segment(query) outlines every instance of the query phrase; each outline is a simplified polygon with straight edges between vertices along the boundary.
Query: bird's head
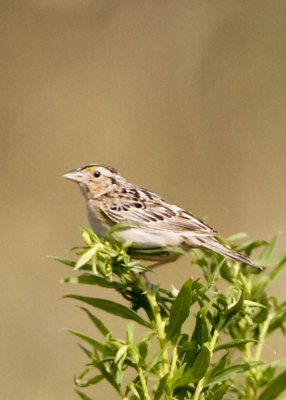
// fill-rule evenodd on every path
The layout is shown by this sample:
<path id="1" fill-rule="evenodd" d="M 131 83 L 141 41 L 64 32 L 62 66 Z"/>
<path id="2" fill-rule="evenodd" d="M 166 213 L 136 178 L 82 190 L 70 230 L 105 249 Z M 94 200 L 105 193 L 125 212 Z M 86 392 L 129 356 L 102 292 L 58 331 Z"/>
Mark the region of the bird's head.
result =
<path id="1" fill-rule="evenodd" d="M 78 183 L 82 192 L 86 198 L 97 198 L 107 193 L 111 190 L 113 185 L 123 180 L 123 179 L 115 169 L 111 167 L 98 164 L 90 164 L 83 167 L 78 168 L 67 173 L 63 175 L 63 177 L 70 180 Z"/>

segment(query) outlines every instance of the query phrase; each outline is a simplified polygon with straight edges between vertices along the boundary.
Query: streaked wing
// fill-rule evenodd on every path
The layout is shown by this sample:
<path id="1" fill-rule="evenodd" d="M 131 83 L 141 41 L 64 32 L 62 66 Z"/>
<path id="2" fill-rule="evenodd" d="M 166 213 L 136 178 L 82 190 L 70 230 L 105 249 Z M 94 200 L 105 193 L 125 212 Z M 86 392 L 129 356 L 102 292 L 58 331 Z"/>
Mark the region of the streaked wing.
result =
<path id="1" fill-rule="evenodd" d="M 176 206 L 167 204 L 163 199 L 152 193 L 148 192 L 148 197 L 145 190 L 141 194 L 141 189 L 136 188 L 139 196 L 132 198 L 128 196 L 116 195 L 106 195 L 103 201 L 101 208 L 102 212 L 110 219 L 114 222 L 129 222 L 139 228 L 151 230 L 169 230 L 175 232 L 187 232 L 192 235 L 197 236 L 214 236 L 218 233 L 195 217 L 190 213 Z"/>

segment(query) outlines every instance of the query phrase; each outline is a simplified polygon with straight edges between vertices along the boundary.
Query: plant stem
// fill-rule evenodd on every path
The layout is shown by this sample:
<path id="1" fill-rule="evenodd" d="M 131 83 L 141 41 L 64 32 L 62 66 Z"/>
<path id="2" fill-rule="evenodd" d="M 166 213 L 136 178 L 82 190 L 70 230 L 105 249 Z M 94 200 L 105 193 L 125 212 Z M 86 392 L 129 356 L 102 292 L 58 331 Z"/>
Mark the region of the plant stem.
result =
<path id="1" fill-rule="evenodd" d="M 252 360 L 251 345 L 250 343 L 246 343 L 245 347 L 244 356 L 246 361 L 250 361 Z"/>
<path id="2" fill-rule="evenodd" d="M 200 393 L 203 387 L 203 383 L 204 379 L 203 377 L 198 383 L 196 389 L 195 394 L 194 392 L 193 400 L 199 400 Z"/>
<path id="3" fill-rule="evenodd" d="M 272 318 L 272 314 L 269 314 L 266 320 L 264 321 L 260 330 L 259 338 L 259 342 L 257 346 L 255 356 L 255 360 L 259 361 L 261 356 L 262 351 L 264 344 L 265 339 L 269 326 L 270 322 Z"/>
<path id="4" fill-rule="evenodd" d="M 173 346 L 172 355 L 172 360 L 170 370 L 169 378 L 171 379 L 173 376 L 176 365 L 177 358 L 178 354 L 177 353 L 177 346 L 175 345 Z"/>
<path id="5" fill-rule="evenodd" d="M 152 400 L 151 399 L 149 395 L 147 384 L 143 371 L 141 367 L 138 367 L 137 371 L 140 379 L 143 391 L 144 397 L 144 399 L 148 400 Z"/>
<path id="6" fill-rule="evenodd" d="M 213 353 L 219 334 L 219 330 L 217 329 L 215 330 L 214 330 L 212 339 L 211 340 L 209 343 L 210 356 L 211 358 Z M 193 397 L 193 400 L 199 400 L 199 397 L 204 384 L 204 378 L 205 377 L 201 378 L 197 385 L 196 390 Z"/>
<path id="7" fill-rule="evenodd" d="M 168 355 L 167 349 L 166 346 L 166 337 L 164 328 L 164 324 L 162 320 L 160 312 L 160 308 L 156 300 L 156 297 L 153 291 L 151 293 L 147 293 L 146 295 L 152 310 L 154 317 L 156 325 L 157 330 L 157 334 L 162 352 L 162 356 L 163 374 L 164 375 L 169 372 Z"/>
<path id="8" fill-rule="evenodd" d="M 173 376 L 175 369 L 178 356 L 177 349 L 177 345 L 174 345 L 172 351 L 172 359 L 169 373 L 167 381 L 166 386 L 167 389 L 165 394 L 166 398 L 167 399 L 172 398 L 172 391 L 173 393 L 172 387 L 170 384 L 173 377 Z M 169 396 L 171 397 L 168 397 Z"/>

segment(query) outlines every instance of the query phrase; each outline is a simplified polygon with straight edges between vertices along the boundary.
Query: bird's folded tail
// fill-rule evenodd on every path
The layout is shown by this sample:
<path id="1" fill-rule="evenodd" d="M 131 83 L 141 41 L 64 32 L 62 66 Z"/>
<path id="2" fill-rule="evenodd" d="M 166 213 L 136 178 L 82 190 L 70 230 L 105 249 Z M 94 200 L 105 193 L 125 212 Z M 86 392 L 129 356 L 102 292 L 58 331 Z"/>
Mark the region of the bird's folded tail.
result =
<path id="1" fill-rule="evenodd" d="M 200 242 L 200 246 L 198 247 L 203 247 L 218 253 L 229 258 L 233 259 L 242 263 L 245 263 L 256 268 L 261 269 L 263 268 L 253 262 L 250 258 L 243 254 L 237 252 L 231 249 L 226 247 L 215 239 L 211 237 L 207 238 L 203 237 L 205 238 L 197 238 Z"/>

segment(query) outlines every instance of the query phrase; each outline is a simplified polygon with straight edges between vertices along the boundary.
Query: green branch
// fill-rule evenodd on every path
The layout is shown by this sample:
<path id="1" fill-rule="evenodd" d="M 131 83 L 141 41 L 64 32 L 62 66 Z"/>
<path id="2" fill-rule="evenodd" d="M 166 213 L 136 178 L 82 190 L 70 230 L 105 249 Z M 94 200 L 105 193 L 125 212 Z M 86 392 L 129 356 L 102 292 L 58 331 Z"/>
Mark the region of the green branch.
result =
<path id="1" fill-rule="evenodd" d="M 132 259 L 131 243 L 120 243 L 115 233 L 123 226 L 113 228 L 105 238 L 101 238 L 87 228 L 82 226 L 84 245 L 76 250 L 77 258 L 73 261 L 56 258 L 73 271 L 73 277 L 63 279 L 62 283 L 79 284 L 84 292 L 86 285 L 95 286 L 98 298 L 72 294 L 64 297 L 84 304 L 83 310 L 93 327 L 91 335 L 69 330 L 81 342 L 80 347 L 87 357 L 87 362 L 82 372 L 74 381 L 78 395 L 85 400 L 97 398 L 96 385 L 102 381 L 108 382 L 115 390 L 119 398 L 126 400 L 200 400 L 210 397 L 224 400 L 234 395 L 240 400 L 273 400 L 278 398 L 286 388 L 285 372 L 286 360 L 280 360 L 270 363 L 261 361 L 265 338 L 275 331 L 285 331 L 286 313 L 286 302 L 280 303 L 275 297 L 268 295 L 268 287 L 286 266 L 286 254 L 273 255 L 275 237 L 271 242 L 261 241 L 248 242 L 237 247 L 228 241 L 230 246 L 250 256 L 254 248 L 261 253 L 257 261 L 268 268 L 261 276 L 261 271 L 225 259 L 221 256 L 209 251 L 193 250 L 193 263 L 202 271 L 203 279 L 194 281 L 188 278 L 179 291 L 155 287 L 148 291 L 141 279 L 141 273 L 148 271 L 141 263 Z M 115 320 L 127 320 L 125 337 L 119 337 L 106 326 L 103 311 Z M 118 301 L 100 297 L 100 287 L 116 293 Z M 93 397 L 88 396 L 82 391 L 88 386 Z M 237 374 L 243 374 L 244 379 L 237 379 Z M 148 252 L 158 252 L 158 249 L 149 249 Z M 218 287 L 228 287 L 223 292 Z M 178 249 L 174 247 L 174 253 L 178 254 Z M 228 285 L 220 285 L 223 280 Z"/>

